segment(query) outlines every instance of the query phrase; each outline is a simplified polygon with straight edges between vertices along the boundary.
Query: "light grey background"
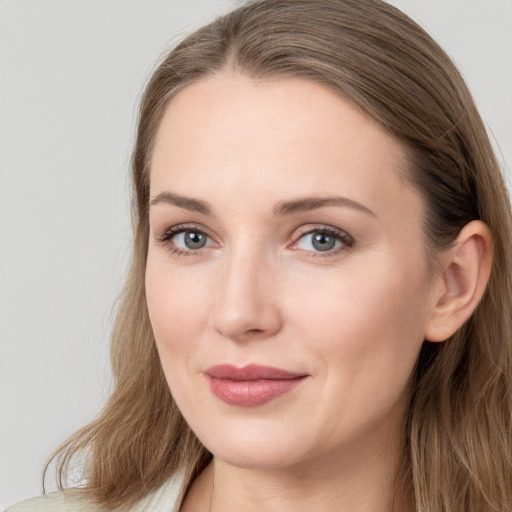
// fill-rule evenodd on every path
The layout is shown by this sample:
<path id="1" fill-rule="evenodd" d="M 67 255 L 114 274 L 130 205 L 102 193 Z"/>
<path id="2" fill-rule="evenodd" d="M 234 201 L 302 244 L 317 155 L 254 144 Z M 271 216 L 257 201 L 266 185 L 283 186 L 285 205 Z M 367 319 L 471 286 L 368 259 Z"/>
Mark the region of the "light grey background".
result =
<path id="1" fill-rule="evenodd" d="M 13 502 L 41 493 L 40 475 L 43 462 L 57 444 L 94 416 L 104 401 L 110 386 L 108 347 L 112 305 L 121 285 L 130 245 L 127 172 L 135 121 L 136 103 L 151 68 L 167 45 L 236 2 L 227 0 L 0 0 L 0 510 Z M 512 0 L 396 0 L 392 1 L 427 28 L 456 61 L 466 77 L 493 135 L 509 175 L 512 158 Z"/>

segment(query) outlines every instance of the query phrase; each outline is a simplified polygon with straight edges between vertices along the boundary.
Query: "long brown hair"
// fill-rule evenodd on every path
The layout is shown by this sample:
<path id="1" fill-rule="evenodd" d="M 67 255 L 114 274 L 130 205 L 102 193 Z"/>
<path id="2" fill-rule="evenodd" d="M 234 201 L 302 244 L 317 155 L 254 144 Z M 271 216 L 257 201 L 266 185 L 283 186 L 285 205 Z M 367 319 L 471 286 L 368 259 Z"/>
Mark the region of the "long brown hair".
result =
<path id="1" fill-rule="evenodd" d="M 479 512 L 502 511 L 512 508 L 512 266 L 511 215 L 508 194 L 487 134 L 464 80 L 446 54 L 419 26 L 395 8 L 379 0 L 255 0 L 244 5 L 190 35 L 167 55 L 149 80 L 141 103 L 137 137 L 132 159 L 134 244 L 133 260 L 119 306 L 112 344 L 112 361 L 116 388 L 99 417 L 72 437 L 57 453 L 61 483 L 73 455 L 83 453 L 88 483 L 84 491 L 107 509 L 135 503 L 179 471 L 185 478 L 185 487 L 212 458 L 188 427 L 173 400 L 161 369 L 147 312 L 144 285 L 148 230 L 149 171 L 155 135 L 167 104 L 179 90 L 215 72 L 235 70 L 255 78 L 300 77 L 322 83 L 349 100 L 402 141 L 409 155 L 408 179 L 420 190 L 427 204 L 424 226 L 426 246 L 431 258 L 451 244 L 463 226 L 476 218 L 488 224 L 494 240 L 494 265 L 485 295 L 470 320 L 447 342 L 439 344 L 425 342 L 419 356 L 407 419 L 402 473 L 411 482 L 417 512 Z"/>

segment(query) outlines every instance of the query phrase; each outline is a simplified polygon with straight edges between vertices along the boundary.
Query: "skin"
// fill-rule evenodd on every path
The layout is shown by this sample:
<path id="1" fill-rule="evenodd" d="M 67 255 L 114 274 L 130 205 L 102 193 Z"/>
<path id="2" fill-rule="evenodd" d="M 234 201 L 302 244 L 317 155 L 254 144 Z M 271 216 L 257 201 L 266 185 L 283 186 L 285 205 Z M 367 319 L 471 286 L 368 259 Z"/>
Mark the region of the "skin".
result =
<path id="1" fill-rule="evenodd" d="M 422 343 L 436 327 L 442 303 L 446 329 L 449 285 L 459 281 L 429 271 L 421 226 L 425 206 L 419 193 L 404 179 L 405 159 L 401 144 L 351 104 L 320 84 L 298 79 L 263 81 L 225 72 L 186 87 L 170 102 L 158 133 L 151 166 L 150 236 L 146 276 L 148 309 L 164 372 L 172 393 L 187 422 L 215 459 L 195 482 L 181 510 L 264 511 L 392 511 L 393 478 L 401 448 L 412 372 Z M 308 375 L 296 389 L 257 407 L 238 407 L 224 403 L 211 392 L 204 372 L 209 366 L 225 363 L 241 367 L 254 362 Z M 338 196 L 357 202 L 332 205 L 275 216 L 276 205 L 306 197 L 322 198 Z M 318 251 L 308 233 L 325 229 L 337 230 L 339 238 L 331 251 Z M 169 234 L 169 228 L 184 225 L 188 231 L 206 233 L 208 243 L 201 249 L 186 248 L 183 234 Z M 189 210 L 190 202 L 178 205 L 161 198 L 169 193 L 209 203 L 210 213 Z M 474 259 L 483 254 L 481 228 L 465 249 Z M 452 252 L 441 263 L 456 276 Z"/>

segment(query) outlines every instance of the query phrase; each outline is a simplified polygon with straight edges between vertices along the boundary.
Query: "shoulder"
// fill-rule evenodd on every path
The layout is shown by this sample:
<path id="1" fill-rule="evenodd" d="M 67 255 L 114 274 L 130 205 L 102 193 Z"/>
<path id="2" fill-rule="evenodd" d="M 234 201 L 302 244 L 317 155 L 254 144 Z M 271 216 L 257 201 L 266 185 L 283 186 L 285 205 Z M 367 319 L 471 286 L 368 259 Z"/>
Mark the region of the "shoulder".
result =
<path id="1" fill-rule="evenodd" d="M 7 512 L 83 512 L 87 511 L 92 512 L 100 512 L 100 508 L 91 503 L 90 500 L 85 499 L 82 493 L 77 490 L 68 490 L 62 492 L 52 493 L 42 497 L 34 498 L 23 501 L 7 509 Z"/>
<path id="2" fill-rule="evenodd" d="M 6 512 L 104 512 L 103 508 L 89 500 L 84 492 L 77 489 L 70 489 L 63 491 L 49 494 L 45 496 L 26 500 L 19 503 L 8 508 Z M 170 512 L 179 508 L 180 498 L 180 493 L 183 481 L 181 477 L 173 477 L 168 481 L 157 491 L 149 495 L 134 507 L 131 507 L 129 512 Z M 118 512 L 126 512 L 124 508 Z"/>

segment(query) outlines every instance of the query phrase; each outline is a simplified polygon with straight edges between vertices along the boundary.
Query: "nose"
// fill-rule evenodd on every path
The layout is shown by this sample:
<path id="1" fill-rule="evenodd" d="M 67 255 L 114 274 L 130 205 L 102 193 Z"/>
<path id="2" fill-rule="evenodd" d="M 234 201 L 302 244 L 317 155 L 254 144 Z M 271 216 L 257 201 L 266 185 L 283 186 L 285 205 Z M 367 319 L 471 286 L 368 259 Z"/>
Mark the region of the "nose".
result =
<path id="1" fill-rule="evenodd" d="M 214 330 L 226 338 L 239 342 L 248 340 L 269 338 L 278 333 L 282 326 L 282 319 L 279 304 L 279 290 L 276 281 L 276 272 L 261 254 L 242 255 L 232 254 L 224 263 L 223 270 L 219 276 L 220 284 L 212 313 L 211 323 Z"/>

